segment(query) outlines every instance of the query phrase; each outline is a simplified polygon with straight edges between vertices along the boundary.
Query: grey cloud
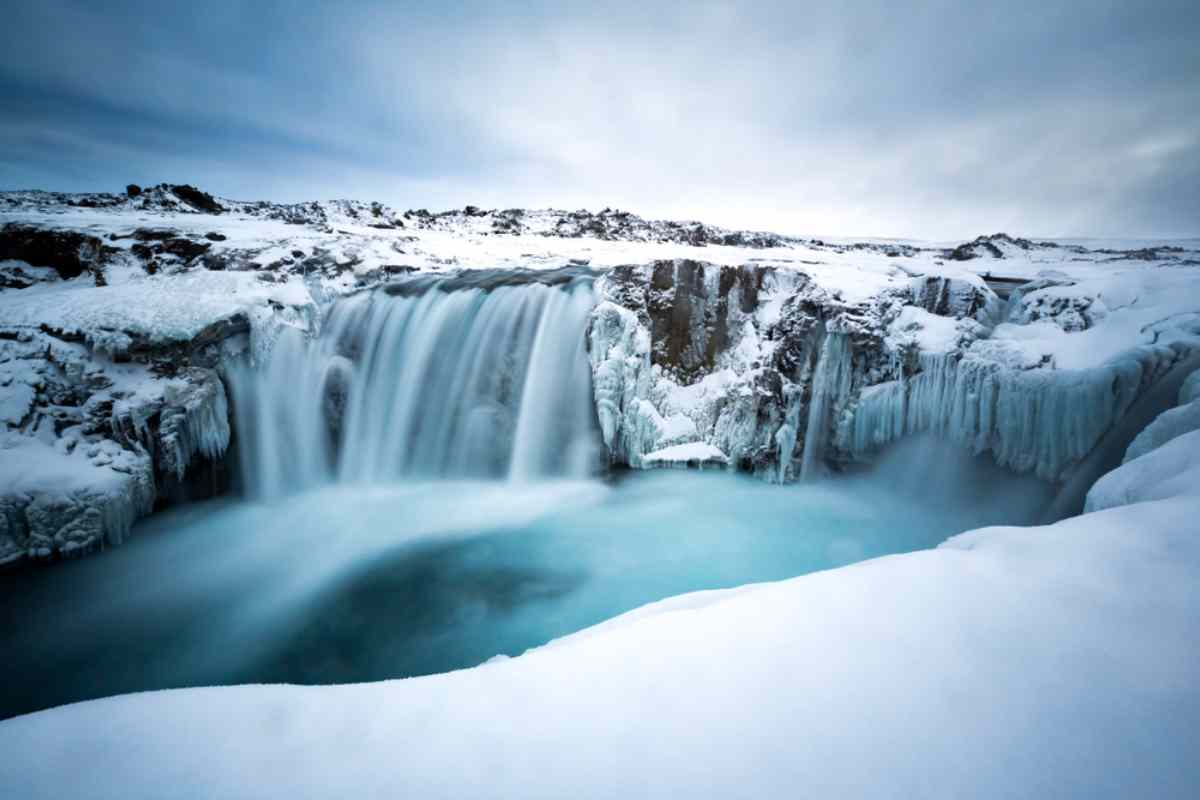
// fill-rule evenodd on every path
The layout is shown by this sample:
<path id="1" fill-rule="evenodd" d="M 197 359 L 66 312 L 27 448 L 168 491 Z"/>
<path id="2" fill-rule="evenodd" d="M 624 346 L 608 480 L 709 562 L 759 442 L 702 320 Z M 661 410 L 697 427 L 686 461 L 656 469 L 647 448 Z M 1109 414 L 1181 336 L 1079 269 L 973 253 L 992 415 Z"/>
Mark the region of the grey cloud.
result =
<path id="1" fill-rule="evenodd" d="M 619 205 L 646 213 L 808 233 L 958 237 L 1004 228 L 1027 234 L 1200 234 L 1200 47 L 1200 10 L 1191 2 L 888 3 L 523 4 L 396 5 L 383 3 L 221 4 L 172 12 L 145 3 L 89 4 L 63 2 L 27 4 L 0 36 L 0 93 L 8 100 L 0 117 L 0 184 L 76 189 L 118 186 L 126 180 L 188 179 L 223 194 L 291 199 L 333 195 L 378 197 L 405 205 Z"/>

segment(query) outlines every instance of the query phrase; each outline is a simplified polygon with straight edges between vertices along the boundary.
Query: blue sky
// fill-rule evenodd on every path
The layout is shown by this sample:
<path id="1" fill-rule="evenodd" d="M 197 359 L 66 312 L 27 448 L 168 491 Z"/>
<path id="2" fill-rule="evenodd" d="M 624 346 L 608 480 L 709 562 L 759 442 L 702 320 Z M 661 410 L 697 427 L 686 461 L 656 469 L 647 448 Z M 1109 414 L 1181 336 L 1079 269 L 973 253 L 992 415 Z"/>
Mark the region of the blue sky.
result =
<path id="1" fill-rule="evenodd" d="M 0 36 L 0 188 L 119 190 L 127 183 L 188 182 L 237 199 L 375 198 L 404 207 L 505 206 L 622 207 L 639 213 L 809 234 L 954 238 L 1001 230 L 1030 235 L 1200 235 L 1200 2 L 1118 2 L 900 3 L 866 0 L 837 3 L 543 3 L 211 2 L 202 4 L 41 0 L 9 7 Z"/>

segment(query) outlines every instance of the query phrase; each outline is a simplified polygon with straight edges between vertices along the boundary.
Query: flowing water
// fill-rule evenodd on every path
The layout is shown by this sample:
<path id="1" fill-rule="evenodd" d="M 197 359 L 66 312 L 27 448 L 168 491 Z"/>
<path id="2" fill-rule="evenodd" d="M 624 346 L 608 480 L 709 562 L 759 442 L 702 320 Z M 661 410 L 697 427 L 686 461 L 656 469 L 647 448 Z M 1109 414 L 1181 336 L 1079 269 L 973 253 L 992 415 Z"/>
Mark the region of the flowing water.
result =
<path id="1" fill-rule="evenodd" d="M 601 478 L 584 332 L 594 299 L 589 279 L 568 276 L 560 280 L 487 285 L 434 282 L 416 290 L 381 291 L 337 302 L 316 340 L 290 332 L 279 340 L 269 364 L 233 378 L 246 498 L 187 506 L 148 518 L 123 547 L 80 561 L 13 574 L 0 583 L 0 644 L 6 659 L 0 718 L 78 700 L 147 689 L 246 682 L 328 683 L 407 677 L 473 666 L 494 657 L 519 653 L 650 602 L 683 593 L 786 578 L 882 555 L 930 547 L 956 532 L 986 524 L 1028 522 L 1047 499 L 1045 486 L 928 440 L 899 445 L 868 475 L 780 487 L 727 473 L 627 472 Z"/>
<path id="2" fill-rule="evenodd" d="M 328 483 L 376 484 L 412 478 L 483 477 L 522 479 L 584 477 L 594 472 L 600 461 L 584 332 L 594 301 L 590 278 L 579 277 L 559 286 L 537 282 L 484 288 L 459 287 L 448 279 L 411 294 L 381 290 L 335 303 L 320 337 L 310 342 L 300 330 L 285 330 L 264 369 L 243 371 L 232 380 L 243 473 L 251 497 L 270 498 Z"/>

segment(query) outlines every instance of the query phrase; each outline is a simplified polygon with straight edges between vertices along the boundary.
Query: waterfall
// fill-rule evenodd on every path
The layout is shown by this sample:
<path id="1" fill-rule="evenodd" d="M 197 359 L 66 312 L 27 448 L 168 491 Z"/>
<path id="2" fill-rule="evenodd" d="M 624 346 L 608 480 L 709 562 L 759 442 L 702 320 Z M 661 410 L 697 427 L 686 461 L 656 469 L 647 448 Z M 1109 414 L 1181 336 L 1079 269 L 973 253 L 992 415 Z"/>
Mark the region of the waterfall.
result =
<path id="1" fill-rule="evenodd" d="M 848 397 L 852 378 L 852 354 L 849 339 L 845 334 L 826 332 L 811 383 L 811 396 L 801 463 L 800 475 L 802 479 L 813 477 L 817 474 L 820 462 L 824 455 L 832 423 L 831 416 L 836 404 Z"/>
<path id="2" fill-rule="evenodd" d="M 244 480 L 250 496 L 269 498 L 329 482 L 376 483 L 402 479 L 455 477 L 524 479 L 587 476 L 599 461 L 599 445 L 585 335 L 588 317 L 595 303 L 590 278 L 534 275 L 528 282 L 465 280 L 461 277 L 415 281 L 334 302 L 319 337 L 308 339 L 300 329 L 282 334 L 265 366 L 232 376 Z"/>

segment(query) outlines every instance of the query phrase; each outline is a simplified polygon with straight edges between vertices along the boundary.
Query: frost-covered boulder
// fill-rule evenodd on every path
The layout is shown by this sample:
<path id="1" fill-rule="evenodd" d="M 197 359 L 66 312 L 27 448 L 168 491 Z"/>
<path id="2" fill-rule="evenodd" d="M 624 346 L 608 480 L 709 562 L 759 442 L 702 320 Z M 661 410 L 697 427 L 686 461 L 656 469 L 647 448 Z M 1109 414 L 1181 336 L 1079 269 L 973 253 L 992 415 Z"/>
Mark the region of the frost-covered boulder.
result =
<path id="1" fill-rule="evenodd" d="M 965 274 L 956 276 L 930 275 L 913 278 L 911 304 L 936 315 L 955 318 L 972 318 L 986 325 L 994 325 L 1002 315 L 1003 303 L 991 288 L 978 276 Z"/>
<path id="2" fill-rule="evenodd" d="M 1093 327 L 1103 321 L 1108 315 L 1107 307 L 1101 298 L 1092 292 L 1078 287 L 1071 281 L 1064 282 L 1047 279 L 1042 279 L 1018 288 L 1010 298 L 1007 320 L 1019 324 L 1028 324 L 1045 320 L 1053 323 L 1063 330 L 1069 332 L 1083 331 Z"/>
<path id="3" fill-rule="evenodd" d="M 168 483 L 183 481 L 191 465 L 200 459 L 219 460 L 231 438 L 225 392 L 218 374 L 211 368 L 187 367 L 170 376 L 156 374 L 148 364 L 111 362 L 103 352 L 45 334 L 26 333 L 18 339 L 0 340 L 0 409 L 2 413 L 0 491 L 3 526 L 0 532 L 0 560 L 45 559 L 77 555 L 123 541 L 136 518 L 146 515 Z"/>
<path id="4" fill-rule="evenodd" d="M 81 555 L 107 545 L 117 545 L 125 539 L 134 521 L 151 510 L 156 493 L 151 460 L 146 453 L 127 450 L 109 440 L 84 441 L 58 440 L 51 445 L 38 438 L 8 435 L 0 443 L 0 564 L 26 559 L 40 560 Z"/>

